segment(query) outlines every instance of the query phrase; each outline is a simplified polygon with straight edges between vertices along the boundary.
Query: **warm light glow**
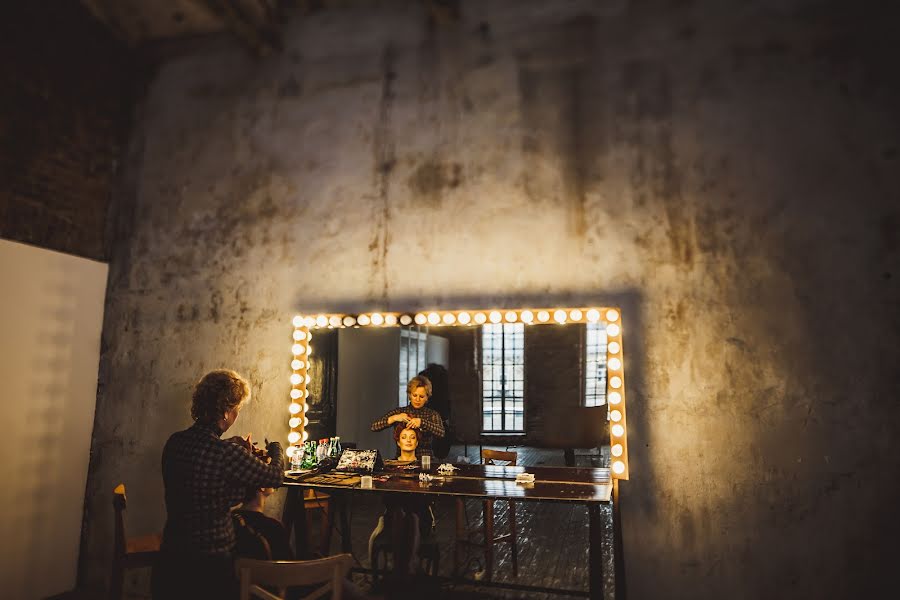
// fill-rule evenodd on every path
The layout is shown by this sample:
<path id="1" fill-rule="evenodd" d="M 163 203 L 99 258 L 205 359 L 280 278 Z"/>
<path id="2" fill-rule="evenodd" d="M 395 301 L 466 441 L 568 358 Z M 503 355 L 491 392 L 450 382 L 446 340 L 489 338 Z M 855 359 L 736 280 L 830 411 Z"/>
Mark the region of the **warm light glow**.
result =
<path id="1" fill-rule="evenodd" d="M 617 389 L 621 387 L 622 383 L 622 379 L 617 376 L 615 376 L 610 378 L 610 387 Z"/>
<path id="2" fill-rule="evenodd" d="M 304 427 L 308 426 L 309 422 L 309 420 L 305 415 L 303 418 L 303 425 Z"/>
<path id="3" fill-rule="evenodd" d="M 480 312 L 478 312 L 477 314 L 476 312 L 474 319 L 477 324 L 483 324 L 486 322 L 487 318 L 485 314 Z"/>
<path id="4" fill-rule="evenodd" d="M 400 324 L 406 326 L 411 324 L 413 320 L 409 315 L 404 314 L 403 316 L 402 314 L 399 320 Z"/>
<path id="5" fill-rule="evenodd" d="M 306 388 L 303 392 L 304 394 L 304 398 L 308 398 L 310 394 L 309 390 L 307 389 Z"/>
<path id="6" fill-rule="evenodd" d="M 314 317 L 310 316 L 309 317 L 305 317 L 304 321 L 304 325 L 308 328 L 314 327 L 316 324 L 316 320 Z"/>
<path id="7" fill-rule="evenodd" d="M 428 314 L 428 322 L 432 325 L 437 325 L 440 321 L 440 316 L 437 312 L 433 312 Z"/>
<path id="8" fill-rule="evenodd" d="M 533 313 L 529 310 L 523 310 L 520 316 L 522 322 L 526 323 L 530 323 L 533 321 L 534 317 Z"/>
<path id="9" fill-rule="evenodd" d="M 286 451 L 285 451 L 288 458 L 292 458 L 294 454 L 298 451 L 297 447 L 293 445 L 291 445 L 287 447 Z"/>
<path id="10" fill-rule="evenodd" d="M 356 319 L 354 319 L 354 317 L 347 315 L 349 316 L 345 316 L 342 322 L 345 327 L 351 327 L 356 324 Z M 364 323 L 359 323 L 362 324 Z"/>
<path id="11" fill-rule="evenodd" d="M 614 444 L 611 448 L 611 454 L 616 457 L 621 457 L 624 451 L 623 446 L 620 444 Z"/>
<path id="12" fill-rule="evenodd" d="M 371 316 L 371 323 L 376 326 L 379 326 L 383 324 L 385 319 L 384 318 L 380 313 L 373 313 Z"/>
<path id="13" fill-rule="evenodd" d="M 442 319 L 443 323 L 447 325 L 451 325 L 456 322 L 456 316 L 452 313 L 447 312 L 443 315 Z"/>
<path id="14" fill-rule="evenodd" d="M 291 365 L 292 370 L 298 370 L 304 367 L 304 362 L 296 358 L 292 360 Z"/>
<path id="15" fill-rule="evenodd" d="M 311 341 L 313 338 L 313 336 L 311 332 L 308 332 L 307 335 L 307 343 L 311 342 Z"/>
<path id="16" fill-rule="evenodd" d="M 292 347 L 292 352 L 295 356 L 303 354 L 305 351 L 305 347 L 301 344 L 297 343 L 299 344 L 294 344 Z"/>
<path id="17" fill-rule="evenodd" d="M 289 443 L 293 444 L 299 441 L 300 437 L 301 437 L 300 433 L 295 431 L 291 431 L 288 435 L 288 439 Z"/>
<path id="18" fill-rule="evenodd" d="M 537 317 L 538 321 L 544 323 L 548 321 L 549 321 L 550 317 L 549 312 L 544 310 L 542 310 L 537 313 Z"/>
<path id="19" fill-rule="evenodd" d="M 289 411 L 291 414 L 295 414 L 299 413 L 301 409 L 301 405 L 297 403 L 291 403 L 289 406 Z"/>
<path id="20" fill-rule="evenodd" d="M 292 389 L 290 393 L 290 397 L 295 400 L 301 398 L 302 394 L 301 390 L 297 389 Z"/>
<path id="21" fill-rule="evenodd" d="M 624 427 L 620 424 L 616 424 L 611 427 L 611 431 L 614 436 L 619 437 L 623 436 L 624 434 Z"/>
<path id="22" fill-rule="evenodd" d="M 499 323 L 502 319 L 502 314 L 498 311 L 492 311 L 489 316 L 489 320 L 493 323 L 495 324 Z"/>
<path id="23" fill-rule="evenodd" d="M 303 431 L 302 436 L 302 441 L 304 442 L 308 440 L 309 435 L 307 431 Z"/>
<path id="24" fill-rule="evenodd" d="M 613 472 L 617 474 L 622 474 L 625 470 L 625 466 L 624 462 L 618 460 L 613 463 L 612 468 Z"/>
<path id="25" fill-rule="evenodd" d="M 329 321 L 329 325 L 333 327 L 339 327 L 341 324 L 341 319 L 340 317 L 335 315 L 335 316 L 330 317 Z"/>
<path id="26" fill-rule="evenodd" d="M 461 312 L 458 316 L 458 322 L 463 325 L 467 325 L 471 321 L 471 317 L 469 313 L 467 312 Z"/>
<path id="27" fill-rule="evenodd" d="M 616 358 L 611 358 L 608 362 L 608 368 L 612 370 L 617 370 L 621 369 L 622 364 L 620 359 Z"/>
<path id="28" fill-rule="evenodd" d="M 364 314 L 359 314 L 358 319 L 359 325 L 363 326 L 367 326 L 370 322 L 370 318 L 368 315 Z"/>
<path id="29" fill-rule="evenodd" d="M 290 376 L 290 381 L 292 385 L 297 385 L 301 382 L 302 378 L 300 374 L 295 373 Z"/>
<path id="30" fill-rule="evenodd" d="M 308 373 L 305 377 L 305 383 L 308 385 L 310 383 L 311 379 L 310 375 Z"/>
<path id="31" fill-rule="evenodd" d="M 420 325 L 424 325 L 427 321 L 427 316 L 421 313 L 417 313 L 415 317 L 415 322 Z"/>
<path id="32" fill-rule="evenodd" d="M 620 332 L 619 326 L 615 324 L 609 324 L 606 328 L 608 336 L 613 337 L 618 336 Z"/>
<path id="33" fill-rule="evenodd" d="M 621 421 L 622 417 L 622 413 L 618 410 L 612 410 L 610 413 L 610 420 L 614 422 L 618 422 Z"/>
<path id="34" fill-rule="evenodd" d="M 563 310 L 556 310 L 553 315 L 555 320 L 559 323 L 562 324 L 566 322 L 566 312 Z"/>
<path id="35" fill-rule="evenodd" d="M 516 321 L 517 319 L 517 315 L 515 311 L 507 311 L 504 316 L 504 319 L 508 322 L 512 323 Z"/>
<path id="36" fill-rule="evenodd" d="M 600 318 L 600 312 L 596 309 L 591 309 L 587 311 L 586 316 L 587 320 L 592 323 L 597 322 Z"/>
<path id="37" fill-rule="evenodd" d="M 318 315 L 316 318 L 316 325 L 319 327 L 325 327 L 328 323 L 328 318 L 324 315 Z"/>
<path id="38" fill-rule="evenodd" d="M 289 419 L 289 426 L 292 428 L 297 428 L 300 424 L 302 422 L 301 418 L 297 417 L 293 417 Z"/>
<path id="39" fill-rule="evenodd" d="M 608 344 L 607 349 L 608 354 L 618 354 L 620 350 L 620 346 L 618 342 L 613 341 Z"/>
<path id="40" fill-rule="evenodd" d="M 606 320 L 610 322 L 613 322 L 619 319 L 619 314 L 617 310 L 613 309 L 609 309 L 606 313 Z"/>
<path id="41" fill-rule="evenodd" d="M 569 314 L 569 318 L 574 321 L 580 321 L 582 317 L 582 311 L 579 309 L 572 309 Z"/>
<path id="42" fill-rule="evenodd" d="M 304 324 L 304 320 L 302 316 L 298 315 L 297 315 L 292 318 L 292 323 L 294 327 L 300 327 Z"/>
<path id="43" fill-rule="evenodd" d="M 394 326 L 396 325 L 398 321 L 397 316 L 392 314 L 389 314 L 384 317 L 385 324 L 388 326 Z"/>
<path id="44" fill-rule="evenodd" d="M 609 403 L 612 405 L 616 405 L 620 403 L 622 399 L 620 392 L 611 392 L 608 396 Z"/>
<path id="45" fill-rule="evenodd" d="M 297 341 L 300 341 L 305 339 L 305 333 L 301 330 L 298 329 L 293 332 L 293 339 Z"/>
<path id="46" fill-rule="evenodd" d="M 303 406 L 303 411 L 304 413 L 308 412 L 310 406 L 309 403 L 304 403 Z"/>

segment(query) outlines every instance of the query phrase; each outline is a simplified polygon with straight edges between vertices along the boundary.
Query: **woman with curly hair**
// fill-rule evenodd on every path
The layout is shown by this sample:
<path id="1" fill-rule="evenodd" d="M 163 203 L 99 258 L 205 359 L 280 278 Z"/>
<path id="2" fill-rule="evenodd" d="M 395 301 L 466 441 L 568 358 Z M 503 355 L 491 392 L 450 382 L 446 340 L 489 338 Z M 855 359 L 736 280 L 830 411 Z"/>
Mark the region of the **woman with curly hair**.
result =
<path id="1" fill-rule="evenodd" d="M 203 376 L 194 388 L 190 413 L 195 422 L 192 426 L 171 436 L 163 449 L 162 466 L 167 514 L 160 557 L 153 574 L 153 598 L 175 600 L 183 598 L 237 598 L 237 586 L 233 564 L 236 541 L 230 510 L 242 501 L 248 487 L 279 487 L 283 477 L 283 454 L 280 444 L 271 441 L 266 449 L 272 461 L 268 464 L 254 455 L 249 438 L 234 437 L 224 440 L 220 438 L 234 423 L 242 407 L 251 397 L 250 384 L 236 372 L 229 370 L 215 370 Z"/>

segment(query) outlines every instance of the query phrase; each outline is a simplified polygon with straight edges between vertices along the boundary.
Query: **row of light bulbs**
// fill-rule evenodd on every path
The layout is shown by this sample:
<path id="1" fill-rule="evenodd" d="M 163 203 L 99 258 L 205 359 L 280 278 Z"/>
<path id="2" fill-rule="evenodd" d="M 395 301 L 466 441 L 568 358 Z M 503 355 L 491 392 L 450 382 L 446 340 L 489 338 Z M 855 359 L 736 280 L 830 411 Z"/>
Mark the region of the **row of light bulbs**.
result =
<path id="1" fill-rule="evenodd" d="M 288 440 L 290 444 L 287 451 L 289 457 L 296 449 L 295 444 L 307 441 L 308 435 L 304 428 L 308 425 L 307 413 L 310 377 L 307 373 L 312 335 L 309 329 L 363 326 L 430 325 L 480 325 L 486 323 L 558 323 L 599 322 L 602 315 L 606 320 L 608 395 L 612 459 L 611 470 L 616 477 L 627 478 L 627 453 L 624 398 L 624 377 L 621 340 L 622 331 L 619 322 L 620 312 L 615 309 L 568 309 L 549 309 L 494 311 L 449 311 L 411 314 L 383 313 L 369 313 L 356 315 L 339 315 L 295 316 L 291 322 L 294 326 L 292 352 L 291 396 Z"/>

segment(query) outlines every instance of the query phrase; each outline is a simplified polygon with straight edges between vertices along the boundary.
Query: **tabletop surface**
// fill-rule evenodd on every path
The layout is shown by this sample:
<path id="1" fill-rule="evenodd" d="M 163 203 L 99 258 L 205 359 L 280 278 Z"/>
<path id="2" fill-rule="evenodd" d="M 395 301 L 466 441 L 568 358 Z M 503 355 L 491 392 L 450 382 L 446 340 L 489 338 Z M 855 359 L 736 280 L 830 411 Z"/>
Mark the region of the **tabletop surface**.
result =
<path id="1" fill-rule="evenodd" d="M 310 488 L 351 489 L 366 492 L 392 492 L 440 495 L 583 503 L 609 502 L 612 490 L 609 469 L 568 467 L 533 467 L 459 464 L 452 475 L 440 475 L 434 466 L 428 474 L 433 476 L 432 481 L 424 482 L 419 480 L 420 469 L 404 469 L 389 465 L 383 472 L 375 474 L 372 488 L 361 488 L 358 475 L 333 472 L 319 476 L 312 474 L 299 478 L 285 476 L 284 485 Z M 534 483 L 516 483 L 516 475 L 520 473 L 530 473 L 534 475 Z"/>

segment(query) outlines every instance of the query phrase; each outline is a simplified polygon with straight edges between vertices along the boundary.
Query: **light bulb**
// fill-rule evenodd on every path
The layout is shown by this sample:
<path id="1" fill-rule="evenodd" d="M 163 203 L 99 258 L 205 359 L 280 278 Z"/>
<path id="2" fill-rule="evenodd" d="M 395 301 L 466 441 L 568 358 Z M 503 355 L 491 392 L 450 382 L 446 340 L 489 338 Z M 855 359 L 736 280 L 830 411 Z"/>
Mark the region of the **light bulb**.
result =
<path id="1" fill-rule="evenodd" d="M 555 320 L 559 323 L 562 324 L 566 322 L 566 312 L 563 310 L 556 310 L 553 315 L 554 319 Z"/>
<path id="2" fill-rule="evenodd" d="M 309 422 L 308 418 L 305 415 L 303 418 L 303 423 L 304 427 L 308 426 Z"/>
<path id="3" fill-rule="evenodd" d="M 371 321 L 372 325 L 379 326 L 383 324 L 385 320 L 383 316 L 379 313 L 373 313 L 371 316 Z"/>
<path id="4" fill-rule="evenodd" d="M 310 316 L 309 317 L 305 317 L 304 321 L 304 325 L 308 328 L 313 328 L 316 324 L 316 320 L 314 317 Z"/>
<path id="5" fill-rule="evenodd" d="M 618 342 L 613 342 L 608 343 L 607 350 L 608 354 L 618 354 L 620 350 L 620 346 Z"/>
<path id="6" fill-rule="evenodd" d="M 623 461 L 618 460 L 613 463 L 612 468 L 612 469 L 616 474 L 620 474 L 624 473 L 625 469 L 625 465 Z"/>
<path id="7" fill-rule="evenodd" d="M 486 322 L 487 318 L 485 314 L 480 312 L 478 312 L 477 314 L 476 312 L 474 319 L 477 324 L 483 324 Z"/>
<path id="8" fill-rule="evenodd" d="M 542 310 L 537 313 L 537 317 L 538 321 L 544 323 L 550 320 L 550 315 L 548 311 Z"/>
<path id="9" fill-rule="evenodd" d="M 301 405 L 295 402 L 296 403 L 291 403 L 289 406 L 289 411 L 291 414 L 295 414 L 299 413 L 301 409 Z"/>
<path id="10" fill-rule="evenodd" d="M 288 439 L 289 443 L 293 444 L 300 440 L 300 433 L 295 431 L 291 431 L 288 435 Z"/>
<path id="11" fill-rule="evenodd" d="M 616 424 L 611 427 L 611 431 L 614 436 L 619 437 L 623 436 L 624 434 L 624 427 L 620 424 Z"/>
<path id="12" fill-rule="evenodd" d="M 609 403 L 612 405 L 616 405 L 620 403 L 622 399 L 620 392 L 611 392 L 608 396 Z"/>
<path id="13" fill-rule="evenodd" d="M 408 315 L 404 314 L 403 316 L 402 314 L 399 320 L 400 324 L 406 326 L 411 324 L 413 319 Z"/>
<path id="14" fill-rule="evenodd" d="M 307 389 L 305 389 L 304 392 L 304 398 L 308 398 L 310 394 L 309 390 Z"/>
<path id="15" fill-rule="evenodd" d="M 582 311 L 579 309 L 572 309 L 569 314 L 569 318 L 574 321 L 578 321 L 581 320 L 582 316 Z"/>
<path id="16" fill-rule="evenodd" d="M 614 422 L 618 422 L 621 421 L 622 417 L 622 413 L 618 410 L 612 410 L 610 413 L 610 420 Z"/>
<path id="17" fill-rule="evenodd" d="M 619 376 L 614 376 L 610 378 L 610 385 L 613 389 L 617 389 L 621 387 L 622 385 L 622 380 Z"/>
<path id="18" fill-rule="evenodd" d="M 308 402 L 303 404 L 303 411 L 304 413 L 308 412 L 310 406 Z"/>
<path id="19" fill-rule="evenodd" d="M 301 369 L 304 365 L 303 361 L 302 361 L 298 359 L 293 359 L 291 363 L 291 366 L 292 370 L 297 370 Z"/>
<path id="20" fill-rule="evenodd" d="M 301 398 L 302 394 L 301 390 L 297 389 L 292 389 L 290 393 L 290 397 L 295 400 Z"/>
<path id="21" fill-rule="evenodd" d="M 504 316 L 504 319 L 508 322 L 512 323 L 516 321 L 518 317 L 515 311 L 507 311 Z"/>
<path id="22" fill-rule="evenodd" d="M 493 323 L 495 324 L 500 322 L 502 318 L 501 312 L 497 311 L 492 311 L 489 316 L 489 320 Z"/>
<path id="23" fill-rule="evenodd" d="M 440 317 L 438 313 L 434 312 L 430 313 L 427 318 L 428 322 L 432 325 L 437 325 L 440 321 Z"/>
<path id="24" fill-rule="evenodd" d="M 600 318 L 600 312 L 596 309 L 591 309 L 587 311 L 586 316 L 587 320 L 592 323 L 597 322 Z"/>
<path id="25" fill-rule="evenodd" d="M 308 373 L 305 377 L 305 383 L 308 385 L 310 383 L 311 379 L 310 375 Z"/>
<path id="26" fill-rule="evenodd" d="M 341 324 L 341 319 L 339 316 L 335 315 L 329 318 L 329 325 L 333 327 L 339 327 Z"/>
<path id="27" fill-rule="evenodd" d="M 609 309 L 606 313 L 606 320 L 610 322 L 613 322 L 618 320 L 619 316 L 619 314 L 617 310 L 613 309 Z"/>
<path id="28" fill-rule="evenodd" d="M 327 325 L 328 323 L 328 318 L 324 315 L 318 315 L 316 318 L 316 325 L 319 327 L 323 327 Z"/>
<path id="29" fill-rule="evenodd" d="M 292 347 L 292 352 L 295 356 L 300 355 L 304 352 L 304 348 L 301 344 L 297 343 L 299 344 L 294 344 Z"/>
<path id="30" fill-rule="evenodd" d="M 623 446 L 620 444 L 614 444 L 611 448 L 611 454 L 616 457 L 621 457 L 624 451 Z"/>
<path id="31" fill-rule="evenodd" d="M 461 312 L 458 316 L 458 321 L 460 324 L 467 325 L 471 320 L 471 315 L 467 312 Z"/>
<path id="32" fill-rule="evenodd" d="M 312 340 L 313 336 L 311 332 L 308 332 L 307 335 L 307 340 L 308 344 Z"/>
<path id="33" fill-rule="evenodd" d="M 419 313 L 415 315 L 415 319 L 416 324 L 423 325 L 427 322 L 427 316 L 421 313 Z"/>
<path id="34" fill-rule="evenodd" d="M 302 440 L 303 442 L 307 441 L 309 436 L 308 432 L 304 430 L 302 434 Z"/>
<path id="35" fill-rule="evenodd" d="M 394 326 L 397 324 L 398 320 L 396 315 L 392 314 L 387 314 L 384 319 L 387 326 Z"/>
<path id="36" fill-rule="evenodd" d="M 451 325 L 456 322 L 456 316 L 452 313 L 447 312 L 443 315 L 442 319 L 443 323 L 447 325 Z"/>
<path id="37" fill-rule="evenodd" d="M 617 370 L 621 369 L 622 363 L 621 365 L 621 360 L 618 358 L 612 358 L 608 361 L 608 365 L 609 369 L 613 370 Z"/>
<path id="38" fill-rule="evenodd" d="M 294 330 L 293 335 L 293 339 L 297 341 L 300 341 L 304 339 L 305 335 L 302 330 L 296 329 L 298 330 Z"/>
<path id="39" fill-rule="evenodd" d="M 522 322 L 526 323 L 530 323 L 534 320 L 534 316 L 532 312 L 528 310 L 524 310 L 523 312 L 522 310 L 520 317 Z"/>
<path id="40" fill-rule="evenodd" d="M 358 316 L 358 321 L 360 325 L 365 326 L 369 325 L 371 321 L 369 316 L 365 314 L 362 314 Z"/>
<path id="41" fill-rule="evenodd" d="M 295 373 L 290 376 L 290 380 L 292 385 L 298 385 L 301 381 L 302 380 L 301 375 Z"/>
<path id="42" fill-rule="evenodd" d="M 351 327 L 356 324 L 356 320 L 355 318 L 349 315 L 344 317 L 342 321 L 344 326 L 347 327 Z M 362 324 L 364 323 L 359 323 Z"/>
<path id="43" fill-rule="evenodd" d="M 289 419 L 289 426 L 292 428 L 297 428 L 300 424 L 302 422 L 300 418 L 298 417 L 293 417 Z"/>
<path id="44" fill-rule="evenodd" d="M 618 325 L 614 324 L 610 324 L 606 326 L 607 336 L 614 337 L 620 334 L 620 329 Z"/>
<path id="45" fill-rule="evenodd" d="M 297 450 L 297 447 L 293 445 L 289 445 L 285 450 L 286 456 L 291 459 Z"/>
<path id="46" fill-rule="evenodd" d="M 295 315 L 292 320 L 292 323 L 294 327 L 300 327 L 303 325 L 304 321 L 303 317 L 299 315 Z"/>

